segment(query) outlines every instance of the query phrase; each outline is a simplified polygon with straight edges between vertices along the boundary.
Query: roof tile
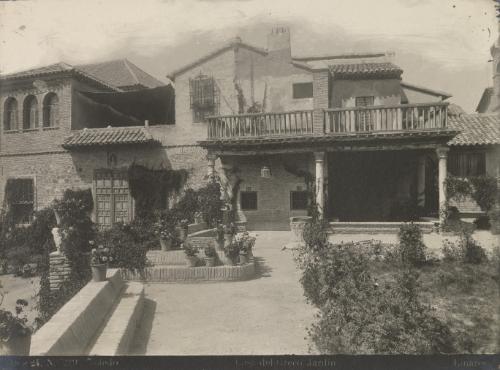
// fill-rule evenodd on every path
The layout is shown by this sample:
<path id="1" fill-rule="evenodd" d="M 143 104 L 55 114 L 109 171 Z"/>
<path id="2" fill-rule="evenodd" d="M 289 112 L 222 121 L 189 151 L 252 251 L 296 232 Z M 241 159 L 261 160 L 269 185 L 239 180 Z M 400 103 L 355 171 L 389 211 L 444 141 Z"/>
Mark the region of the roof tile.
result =
<path id="1" fill-rule="evenodd" d="M 359 75 L 393 75 L 399 77 L 403 72 L 403 70 L 395 64 L 387 62 L 382 63 L 362 63 L 334 64 L 329 66 L 330 72 L 336 77 Z"/>
<path id="2" fill-rule="evenodd" d="M 449 127 L 460 131 L 460 133 L 451 140 L 448 144 L 452 146 L 479 145 L 489 145 L 500 144 L 500 114 L 461 114 L 463 115 L 451 116 L 449 118 L 448 125 Z"/>
<path id="3" fill-rule="evenodd" d="M 78 130 L 65 140 L 62 146 L 67 149 L 92 146 L 114 145 L 133 144 L 159 144 L 159 141 L 154 139 L 146 128 L 142 127 L 107 127 L 109 128 L 89 129 Z"/>

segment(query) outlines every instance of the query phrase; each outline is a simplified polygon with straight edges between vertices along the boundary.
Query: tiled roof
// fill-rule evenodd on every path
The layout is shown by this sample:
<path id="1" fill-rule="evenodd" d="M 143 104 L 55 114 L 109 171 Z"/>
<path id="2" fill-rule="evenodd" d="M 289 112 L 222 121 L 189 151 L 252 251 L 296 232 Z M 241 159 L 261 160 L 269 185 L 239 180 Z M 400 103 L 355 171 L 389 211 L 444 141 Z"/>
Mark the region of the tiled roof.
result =
<path id="1" fill-rule="evenodd" d="M 456 116 L 450 116 L 448 122 L 449 127 L 460 131 L 460 133 L 451 140 L 448 144 L 454 146 L 477 145 L 485 145 L 500 144 L 500 115 L 496 114 L 464 114 Z"/>
<path id="2" fill-rule="evenodd" d="M 114 145 L 137 144 L 159 144 L 159 141 L 155 140 L 147 130 L 145 127 L 109 127 L 108 128 L 88 129 L 78 130 L 65 140 L 62 146 L 65 148 L 73 148 L 95 146 Z"/>
<path id="3" fill-rule="evenodd" d="M 74 73 L 78 75 L 82 76 L 110 89 L 115 90 L 119 90 L 113 85 L 95 76 L 91 75 L 68 64 L 63 62 L 60 62 L 46 66 L 22 71 L 10 74 L 0 75 L 0 80 L 13 80 L 27 78 L 33 78 L 55 74 L 64 73 Z"/>
<path id="4" fill-rule="evenodd" d="M 401 84 L 402 88 L 407 88 L 413 90 L 419 91 L 433 95 L 441 97 L 445 99 L 452 97 L 452 95 L 448 93 L 438 90 L 432 89 L 425 87 L 402 81 Z"/>
<path id="5" fill-rule="evenodd" d="M 466 114 L 465 110 L 460 106 L 456 104 L 452 103 L 450 103 L 447 110 L 448 116 L 458 116 Z"/>
<path id="6" fill-rule="evenodd" d="M 385 62 L 383 63 L 360 63 L 338 64 L 334 64 L 329 66 L 330 72 L 335 76 L 333 77 L 354 76 L 358 75 L 365 76 L 379 76 L 379 75 L 400 77 L 403 71 L 401 68 L 392 63 Z"/>
<path id="7" fill-rule="evenodd" d="M 31 69 L 9 74 L 1 75 L 0 79 L 11 79 L 27 77 L 33 77 L 41 75 L 71 71 L 73 68 L 72 66 L 63 62 L 59 62 L 61 63 L 57 63 L 42 67 L 36 68 Z"/>
<path id="8" fill-rule="evenodd" d="M 105 81 L 114 86 L 123 88 L 140 85 L 149 88 L 164 86 L 165 84 L 147 73 L 126 59 L 120 59 L 100 63 L 96 63 L 76 66 L 76 68 L 100 79 Z"/>

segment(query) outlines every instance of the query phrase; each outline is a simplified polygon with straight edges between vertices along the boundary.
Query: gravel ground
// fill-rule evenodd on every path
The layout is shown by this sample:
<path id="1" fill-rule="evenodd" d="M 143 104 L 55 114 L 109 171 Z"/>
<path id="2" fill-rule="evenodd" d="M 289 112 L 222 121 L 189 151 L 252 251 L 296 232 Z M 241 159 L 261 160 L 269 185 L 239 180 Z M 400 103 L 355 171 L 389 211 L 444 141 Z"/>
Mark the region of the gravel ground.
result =
<path id="1" fill-rule="evenodd" d="M 243 354 L 247 355 L 264 354 L 307 354 L 306 328 L 312 323 L 315 309 L 304 301 L 302 288 L 298 281 L 299 273 L 293 261 L 292 252 L 281 248 L 292 238 L 290 232 L 258 232 L 254 254 L 258 263 L 258 276 L 252 280 L 240 282 L 172 283 L 146 284 L 146 297 L 145 314 L 133 344 L 131 354 L 164 355 L 230 355 Z"/>

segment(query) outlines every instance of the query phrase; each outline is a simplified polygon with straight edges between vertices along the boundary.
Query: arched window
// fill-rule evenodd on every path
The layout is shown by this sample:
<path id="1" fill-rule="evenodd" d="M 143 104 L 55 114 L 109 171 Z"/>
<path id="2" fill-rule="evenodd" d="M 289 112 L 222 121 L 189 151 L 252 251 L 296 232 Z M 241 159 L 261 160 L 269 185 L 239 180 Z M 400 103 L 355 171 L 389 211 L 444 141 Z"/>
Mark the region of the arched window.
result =
<path id="1" fill-rule="evenodd" d="M 25 98 L 24 102 L 23 111 L 23 129 L 32 129 L 38 127 L 38 105 L 36 97 L 32 95 L 30 95 Z"/>
<path id="2" fill-rule="evenodd" d="M 5 101 L 4 108 L 4 115 L 3 119 L 4 125 L 4 130 L 7 131 L 12 130 L 16 130 L 17 128 L 17 123 L 18 107 L 17 100 L 14 98 L 10 97 Z"/>
<path id="3" fill-rule="evenodd" d="M 58 126 L 59 103 L 59 99 L 55 93 L 48 93 L 44 99 L 43 108 L 43 127 L 54 127 Z"/>

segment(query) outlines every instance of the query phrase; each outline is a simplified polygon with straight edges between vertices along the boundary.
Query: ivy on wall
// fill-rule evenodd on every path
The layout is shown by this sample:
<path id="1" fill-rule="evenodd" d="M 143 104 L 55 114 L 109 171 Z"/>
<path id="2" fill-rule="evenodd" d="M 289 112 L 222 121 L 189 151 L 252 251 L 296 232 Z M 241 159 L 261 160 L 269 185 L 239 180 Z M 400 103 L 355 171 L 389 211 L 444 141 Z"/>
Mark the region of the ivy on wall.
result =
<path id="1" fill-rule="evenodd" d="M 141 165 L 136 164 L 132 164 L 128 170 L 129 183 L 131 195 L 135 200 L 136 217 L 142 219 L 149 219 L 154 216 L 154 211 L 165 208 L 168 197 L 172 194 L 181 190 L 185 183 L 188 177 L 188 172 L 184 169 L 177 170 L 163 169 L 151 169 Z"/>
<path id="2" fill-rule="evenodd" d="M 482 211 L 488 212 L 494 207 L 498 200 L 497 180 L 493 177 L 486 175 L 482 176 L 465 178 L 461 178 L 453 176 L 448 176 L 445 183 L 448 200 L 460 201 L 470 197 L 478 204 Z"/>

